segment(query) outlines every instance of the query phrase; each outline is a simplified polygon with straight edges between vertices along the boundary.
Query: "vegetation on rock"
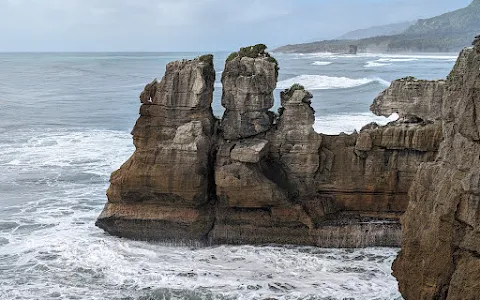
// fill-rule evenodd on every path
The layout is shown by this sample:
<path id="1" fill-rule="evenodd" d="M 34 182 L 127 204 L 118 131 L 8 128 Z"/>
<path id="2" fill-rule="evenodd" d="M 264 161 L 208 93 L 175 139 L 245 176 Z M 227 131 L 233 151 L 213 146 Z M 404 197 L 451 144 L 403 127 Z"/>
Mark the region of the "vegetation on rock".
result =
<path id="1" fill-rule="evenodd" d="M 279 66 L 277 60 L 273 57 L 267 52 L 266 53 L 267 46 L 263 44 L 256 44 L 256 45 L 239 48 L 241 49 L 237 52 L 234 52 L 229 55 L 226 60 L 227 63 L 237 58 L 249 57 L 250 58 L 266 57 L 268 61 L 269 61 L 275 64 L 275 70 L 276 78 L 278 78 Z"/>
<path id="2" fill-rule="evenodd" d="M 211 64 L 213 63 L 213 58 L 215 57 L 211 54 L 205 54 L 207 55 L 202 55 L 198 57 L 198 59 L 199 61 Z"/>
<path id="3" fill-rule="evenodd" d="M 293 96 L 294 92 L 298 90 L 305 90 L 305 87 L 300 84 L 296 83 L 289 87 L 291 88 L 286 89 L 281 93 L 290 97 Z"/>

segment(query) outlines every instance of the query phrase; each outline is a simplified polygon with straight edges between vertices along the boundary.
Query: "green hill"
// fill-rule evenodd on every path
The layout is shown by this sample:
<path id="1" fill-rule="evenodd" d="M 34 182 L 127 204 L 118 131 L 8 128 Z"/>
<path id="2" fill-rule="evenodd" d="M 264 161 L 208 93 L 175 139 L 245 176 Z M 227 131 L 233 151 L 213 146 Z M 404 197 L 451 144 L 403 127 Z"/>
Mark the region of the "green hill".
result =
<path id="1" fill-rule="evenodd" d="M 416 22 L 411 21 L 407 22 L 397 23 L 371 27 L 363 29 L 359 29 L 352 31 L 348 32 L 344 34 L 337 39 L 341 40 L 346 40 L 361 39 L 378 36 L 393 35 L 399 34 L 403 33 L 406 29 Z"/>
<path id="2" fill-rule="evenodd" d="M 319 52 L 326 52 L 347 53 L 350 45 L 358 45 L 358 52 L 455 52 L 470 44 L 474 37 L 480 33 L 480 0 L 474 0 L 470 5 L 464 8 L 435 17 L 428 19 L 419 20 L 413 25 L 409 27 L 401 34 L 393 35 L 380 36 L 355 40 L 334 40 L 322 41 L 304 44 L 291 45 L 283 46 L 273 51 L 282 52 L 304 53 Z"/>
<path id="3" fill-rule="evenodd" d="M 480 30 L 480 0 L 474 0 L 470 5 L 464 8 L 428 19 L 418 20 L 417 23 L 409 27 L 404 33 L 406 35 L 424 35 L 433 33 L 437 35 L 444 34 L 453 34 L 478 33 Z"/>

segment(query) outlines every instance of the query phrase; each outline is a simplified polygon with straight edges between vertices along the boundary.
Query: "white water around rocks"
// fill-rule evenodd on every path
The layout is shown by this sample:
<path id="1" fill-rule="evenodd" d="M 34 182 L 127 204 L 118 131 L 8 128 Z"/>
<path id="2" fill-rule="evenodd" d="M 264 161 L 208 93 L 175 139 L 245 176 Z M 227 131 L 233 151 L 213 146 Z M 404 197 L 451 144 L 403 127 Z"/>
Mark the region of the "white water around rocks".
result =
<path id="1" fill-rule="evenodd" d="M 381 248 L 357 249 L 322 249 L 310 247 L 278 246 L 222 246 L 199 249 L 131 241 L 107 235 L 93 225 L 106 201 L 105 193 L 110 173 L 119 167 L 135 150 L 129 133 L 138 115 L 138 96 L 143 86 L 155 77 L 161 78 L 167 61 L 196 56 L 192 53 L 124 54 L 0 54 L 0 200 L 0 299 L 264 299 L 270 297 L 278 299 L 400 299 L 395 279 L 391 276 L 390 266 L 399 249 Z M 317 122 L 314 127 L 317 131 L 332 134 L 350 132 L 373 121 L 389 122 L 386 118 L 375 117 L 367 110 L 373 98 L 391 80 L 409 75 L 431 79 L 445 77 L 454 62 L 441 55 L 406 57 L 378 55 L 342 56 L 330 54 L 306 55 L 289 55 L 277 54 L 281 69 L 276 98 L 280 89 L 297 80 L 312 90 Z M 389 65 L 376 68 L 364 68 L 366 62 L 389 58 Z M 220 98 L 221 91 L 218 87 L 215 92 L 214 113 L 221 116 Z M 217 71 L 222 70 L 226 53 L 218 53 L 215 62 Z M 334 63 L 318 65 L 319 60 Z M 417 61 L 393 61 L 413 58 Z"/>

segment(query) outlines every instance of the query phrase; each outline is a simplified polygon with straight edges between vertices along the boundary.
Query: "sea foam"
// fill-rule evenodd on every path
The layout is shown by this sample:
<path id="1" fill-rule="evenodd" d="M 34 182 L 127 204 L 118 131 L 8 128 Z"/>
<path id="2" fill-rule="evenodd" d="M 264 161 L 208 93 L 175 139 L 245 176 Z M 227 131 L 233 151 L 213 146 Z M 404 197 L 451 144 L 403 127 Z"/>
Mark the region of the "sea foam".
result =
<path id="1" fill-rule="evenodd" d="M 312 65 L 319 66 L 326 66 L 332 64 L 332 62 L 326 61 L 316 61 L 312 63 Z"/>
<path id="2" fill-rule="evenodd" d="M 375 61 L 368 61 L 364 66 L 365 68 L 369 68 L 380 67 L 391 65 L 391 63 L 382 63 Z"/>
<path id="3" fill-rule="evenodd" d="M 121 161 L 127 159 L 133 149 L 128 133 L 102 130 L 74 131 L 59 130 L 42 132 L 18 133 L 22 142 L 13 149 L 2 149 L 0 167 L 16 158 L 15 167 L 23 166 L 23 172 L 53 168 L 60 172 L 82 173 L 86 171 L 98 174 L 100 181 L 50 180 L 51 189 L 29 196 L 34 198 L 27 203 L 19 203 L 10 207 L 0 231 L 0 253 L 3 271 L 1 279 L 5 284 L 0 286 L 1 299 L 30 299 L 77 298 L 98 300 L 107 298 L 150 299 L 164 299 L 163 294 L 178 295 L 175 299 L 236 299 L 241 300 L 274 298 L 287 300 L 302 299 L 395 299 L 399 297 L 395 280 L 391 275 L 390 266 L 399 249 L 385 248 L 353 249 L 321 249 L 313 247 L 273 246 L 219 246 L 207 248 L 168 247 L 164 245 L 133 241 L 106 235 L 93 225 L 105 202 L 105 191 L 110 173 L 118 167 Z"/>
<path id="4" fill-rule="evenodd" d="M 279 89 L 286 89 L 292 86 L 293 84 L 298 83 L 304 86 L 306 89 L 311 90 L 336 89 L 351 88 L 360 86 L 375 82 L 387 86 L 391 83 L 379 77 L 373 78 L 362 78 L 356 79 L 345 77 L 334 77 L 322 75 L 301 75 L 289 79 L 278 82 L 277 87 Z"/>
<path id="5" fill-rule="evenodd" d="M 390 122 L 397 120 L 399 117 L 399 115 L 395 113 L 387 118 L 375 115 L 371 113 L 367 112 L 365 113 L 328 115 L 316 118 L 314 128 L 316 132 L 330 135 L 334 135 L 342 133 L 351 133 L 356 130 L 358 131 L 364 126 L 370 123 L 374 122 L 380 125 L 385 125 Z"/>

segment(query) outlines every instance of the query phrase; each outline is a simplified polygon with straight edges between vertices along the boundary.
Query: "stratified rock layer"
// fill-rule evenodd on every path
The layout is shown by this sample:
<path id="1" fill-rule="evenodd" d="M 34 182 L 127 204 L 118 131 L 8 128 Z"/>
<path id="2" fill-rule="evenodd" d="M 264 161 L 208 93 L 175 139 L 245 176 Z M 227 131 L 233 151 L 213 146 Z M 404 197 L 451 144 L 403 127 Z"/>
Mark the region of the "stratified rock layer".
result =
<path id="1" fill-rule="evenodd" d="M 213 141 L 214 125 L 215 121 L 211 109 L 215 77 L 212 56 L 205 56 L 189 61 L 174 62 L 167 65 L 165 75 L 161 82 L 154 81 L 146 86 L 140 97 L 142 104 L 139 118 L 132 132 L 136 149 L 131 158 L 112 174 L 109 188 L 107 192 L 108 202 L 96 224 L 111 233 L 132 238 L 187 241 L 201 241 L 205 239 L 213 223 L 214 215 L 210 206 L 212 189 L 211 183 L 212 171 L 210 154 Z"/>
<path id="2" fill-rule="evenodd" d="M 415 178 L 409 195 L 410 203 L 402 221 L 403 230 L 402 251 L 393 265 L 394 276 L 398 279 L 400 290 L 405 299 L 472 300 L 480 299 L 480 80 L 480 44 L 477 40 L 475 47 L 463 51 L 446 82 L 442 113 L 445 141 L 441 144 L 438 156 L 434 162 L 425 163 L 421 165 Z"/>
<path id="3" fill-rule="evenodd" d="M 394 113 L 398 113 L 400 117 L 415 116 L 425 120 L 433 121 L 441 118 L 445 81 L 441 80 L 437 81 L 433 81 L 419 80 L 412 77 L 405 78 L 393 81 L 391 85 L 376 98 L 370 108 L 375 114 L 387 117 Z"/>
<path id="4" fill-rule="evenodd" d="M 315 118 L 311 103 L 312 95 L 300 85 L 295 85 L 281 93 L 281 107 L 278 115 L 268 110 L 272 107 L 278 69 L 277 62 L 264 51 L 266 46 L 259 45 L 242 49 L 228 57 L 222 79 L 224 88 L 222 102 L 226 110 L 221 121 L 215 120 L 211 112 L 214 72 L 210 56 L 169 64 L 162 82 L 153 82 L 146 86 L 141 96 L 141 115 L 133 131 L 136 152 L 118 171 L 112 174 L 110 187 L 107 193 L 109 201 L 96 224 L 112 234 L 139 239 L 208 244 L 260 244 L 271 243 L 313 245 L 331 247 L 399 246 L 400 228 L 398 219 L 408 205 L 407 194 L 418 167 L 423 162 L 433 161 L 443 137 L 441 122 L 430 122 L 409 118 L 381 127 L 374 125 L 367 126 L 358 134 L 331 136 L 316 133 L 313 129 Z"/>
<path id="5" fill-rule="evenodd" d="M 223 137 L 227 140 L 233 140 L 253 136 L 268 131 L 271 127 L 273 115 L 268 111 L 274 105 L 274 100 L 273 91 L 275 90 L 277 78 L 276 72 L 277 64 L 263 48 L 257 50 L 253 47 L 247 48 L 231 55 L 236 57 L 227 60 L 222 76 L 223 95 L 222 96 L 222 104 L 225 108 L 222 123 Z"/>

